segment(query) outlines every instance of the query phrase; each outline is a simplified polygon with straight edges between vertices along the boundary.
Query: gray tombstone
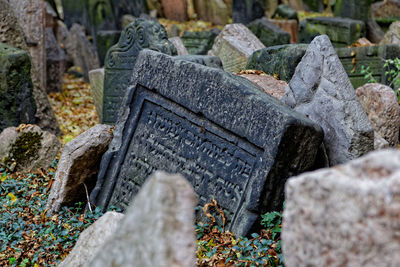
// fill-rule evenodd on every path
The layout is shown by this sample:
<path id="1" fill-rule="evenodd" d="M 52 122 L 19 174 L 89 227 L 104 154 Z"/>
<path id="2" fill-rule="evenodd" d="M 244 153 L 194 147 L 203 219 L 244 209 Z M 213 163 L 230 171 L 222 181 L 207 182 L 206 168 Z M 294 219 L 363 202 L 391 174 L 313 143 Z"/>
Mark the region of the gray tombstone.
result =
<path id="1" fill-rule="evenodd" d="M 254 21 L 247 26 L 260 41 L 267 47 L 277 45 L 286 44 L 290 44 L 290 34 L 282 29 L 272 22 L 263 17 Z"/>
<path id="2" fill-rule="evenodd" d="M 171 42 L 168 41 L 166 30 L 162 25 L 154 21 L 141 19 L 137 19 L 125 28 L 122 33 L 118 43 L 110 48 L 106 55 L 105 64 L 104 92 L 103 101 L 103 123 L 109 124 L 113 124 L 117 121 L 119 110 L 123 96 L 125 95 L 126 89 L 132 75 L 132 71 L 137 57 L 141 49 L 147 48 L 171 55 L 177 55 L 176 49 Z"/>
<path id="3" fill-rule="evenodd" d="M 219 33 L 219 31 L 213 30 L 209 31 L 191 32 L 186 31 L 184 32 L 182 37 L 181 38 L 184 45 L 190 54 L 199 55 L 206 55 L 207 53 L 212 47 L 215 39 Z"/>
<path id="4" fill-rule="evenodd" d="M 144 50 L 139 55 L 133 73 L 131 82 L 123 103 L 119 103 L 124 109 L 114 131 L 114 138 L 102 159 L 97 184 L 91 194 L 91 202 L 105 209 L 111 205 L 125 209 L 143 184 L 145 180 L 153 171 L 158 170 L 183 174 L 193 185 L 201 206 L 215 198 L 224 211 L 227 221 L 226 228 L 240 235 L 245 235 L 257 228 L 260 215 L 268 211 L 282 209 L 283 199 L 283 189 L 287 178 L 310 169 L 314 163 L 317 151 L 323 137 L 322 129 L 303 115 L 298 114 L 262 91 L 246 79 L 220 70 L 181 60 L 149 50 Z"/>

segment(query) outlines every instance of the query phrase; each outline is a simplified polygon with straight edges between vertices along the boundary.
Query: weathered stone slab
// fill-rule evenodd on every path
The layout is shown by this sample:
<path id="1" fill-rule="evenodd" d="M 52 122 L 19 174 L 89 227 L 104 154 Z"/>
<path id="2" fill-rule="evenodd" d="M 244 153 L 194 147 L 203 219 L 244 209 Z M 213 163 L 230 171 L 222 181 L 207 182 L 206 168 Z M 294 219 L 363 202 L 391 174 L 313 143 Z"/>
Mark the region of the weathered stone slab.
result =
<path id="1" fill-rule="evenodd" d="M 63 49 L 59 45 L 53 32 L 52 28 L 46 28 L 46 54 L 47 88 L 47 93 L 54 92 L 62 92 L 63 76 L 67 68 L 67 57 Z"/>
<path id="2" fill-rule="evenodd" d="M 298 41 L 298 24 L 297 20 L 286 20 L 274 19 L 270 19 L 271 23 L 272 22 L 282 29 L 290 34 L 290 43 L 297 43 Z"/>
<path id="3" fill-rule="evenodd" d="M 219 69 L 223 69 L 223 66 L 221 61 L 218 57 L 214 56 L 193 55 L 183 55 L 181 56 L 176 56 L 175 58 L 180 60 L 184 60 L 199 64 L 209 67 L 217 68 Z"/>
<path id="4" fill-rule="evenodd" d="M 194 226 L 194 209 L 197 201 L 192 186 L 180 175 L 169 175 L 163 172 L 156 172 L 146 182 L 129 207 L 117 230 L 110 240 L 106 242 L 88 266 L 95 267 L 118 266 L 153 266 L 168 267 L 173 266 L 194 267 L 196 262 L 196 251 L 197 247 Z"/>
<path id="5" fill-rule="evenodd" d="M 390 146 L 397 146 L 399 143 L 400 115 L 400 108 L 397 97 L 392 88 L 378 83 L 374 83 L 372 84 L 367 84 L 361 87 L 357 88 L 356 93 L 370 120 L 376 132 L 386 140 L 389 142 Z"/>
<path id="6" fill-rule="evenodd" d="M 365 24 L 363 21 L 348 19 L 350 18 L 342 18 L 334 17 L 336 18 L 324 17 L 317 17 L 313 18 L 308 18 L 301 21 L 299 25 L 299 42 L 304 43 L 310 43 L 316 36 L 326 34 L 330 39 L 333 45 L 340 47 L 346 46 L 352 44 L 360 38 L 366 36 Z"/>
<path id="7" fill-rule="evenodd" d="M 310 11 L 319 12 L 323 12 L 324 10 L 324 4 L 323 0 L 303 0 L 303 4 L 306 10 Z"/>
<path id="8" fill-rule="evenodd" d="M 186 31 L 184 32 L 181 38 L 183 43 L 187 49 L 189 53 L 189 54 L 198 55 L 206 55 L 207 53 L 212 47 L 215 39 L 219 33 L 213 30 L 211 31 L 190 32 Z"/>
<path id="9" fill-rule="evenodd" d="M 101 30 L 96 33 L 96 44 L 97 52 L 99 57 L 100 65 L 103 66 L 107 52 L 112 46 L 118 43 L 121 33 L 121 31 L 105 31 Z"/>
<path id="10" fill-rule="evenodd" d="M 227 24 L 215 40 L 214 44 L 212 48 L 209 52 L 209 55 L 218 56 L 221 60 L 223 64 L 224 70 L 231 72 L 237 72 L 245 68 L 250 57 L 254 52 L 265 47 L 261 42 L 247 27 L 242 24 Z"/>
<path id="11" fill-rule="evenodd" d="M 283 102 L 321 125 L 324 130 L 324 143 L 329 160 L 330 166 L 333 166 L 361 156 L 372 150 L 374 140 L 373 129 L 363 108 L 358 99 L 354 89 L 327 35 L 323 35 L 315 38 L 308 48 L 306 53 L 297 67 L 295 73 L 286 90 L 287 94 L 282 99 Z"/>
<path id="12" fill-rule="evenodd" d="M 55 175 L 55 180 L 51 188 L 50 194 L 47 201 L 46 206 L 47 213 L 50 215 L 57 213 L 63 205 L 74 205 L 75 203 L 87 201 L 87 192 L 90 192 L 95 186 L 101 158 L 107 148 L 113 137 L 112 130 L 112 126 L 106 125 L 98 124 L 84 132 L 71 141 L 66 144 L 61 155 L 58 165 L 57 171 Z"/>
<path id="13" fill-rule="evenodd" d="M 164 14 L 166 18 L 172 20 L 182 22 L 186 21 L 188 19 L 187 8 L 187 4 L 186 0 L 161 0 L 161 2 L 163 9 Z"/>
<path id="14" fill-rule="evenodd" d="M 281 18 L 291 20 L 298 20 L 298 14 L 296 10 L 285 4 L 280 4 L 276 9 L 272 17 L 279 18 Z"/>
<path id="15" fill-rule="evenodd" d="M 373 4 L 372 3 L 371 9 L 372 17 L 376 19 L 399 19 L 400 17 L 400 1 L 396 0 L 386 0 L 384 1 L 377 2 Z"/>
<path id="16" fill-rule="evenodd" d="M 6 128 L 12 126 L 17 126 L 22 123 L 34 123 L 35 121 L 36 104 L 33 97 L 33 86 L 30 75 L 30 69 L 31 67 L 29 55 L 26 51 L 19 49 L 0 43 L 0 132 Z"/>
<path id="17" fill-rule="evenodd" d="M 46 57 L 45 34 L 45 28 L 46 24 L 45 20 L 46 16 L 45 9 L 44 0 L 9 0 L 9 3 L 15 14 L 24 32 L 26 41 L 31 57 L 32 64 L 38 73 L 39 82 L 41 88 L 46 88 Z"/>
<path id="18" fill-rule="evenodd" d="M 61 267 L 86 267 L 91 262 L 103 245 L 111 239 L 116 231 L 120 226 L 121 221 L 124 217 L 124 214 L 112 211 L 106 213 L 102 216 L 94 223 L 86 229 L 81 233 L 77 242 L 73 249 L 69 254 L 58 266 Z"/>
<path id="19" fill-rule="evenodd" d="M 233 0 L 233 7 L 232 14 L 233 22 L 236 23 L 248 24 L 256 19 L 263 17 L 265 12 L 266 5 L 266 1 L 260 0 Z"/>
<path id="20" fill-rule="evenodd" d="M 278 75 L 279 79 L 284 81 L 289 82 L 294 74 L 296 68 L 299 63 L 304 55 L 308 47 L 308 44 L 292 44 L 288 45 L 284 45 L 269 47 L 256 51 L 249 59 L 246 69 L 254 69 L 258 70 L 263 71 L 267 74 L 272 75 Z"/>
<path id="21" fill-rule="evenodd" d="M 336 0 L 334 9 L 334 13 L 335 17 L 340 17 L 349 18 L 357 20 L 365 21 L 369 19 L 371 15 L 371 5 L 372 1 L 370 0 Z"/>
<path id="22" fill-rule="evenodd" d="M 400 21 L 399 21 L 391 24 L 388 31 L 385 34 L 380 44 L 391 44 L 400 46 Z"/>
<path id="23" fill-rule="evenodd" d="M 40 168 L 48 168 L 56 157 L 61 146 L 60 142 L 55 135 L 41 129 L 36 125 L 26 124 L 22 124 L 18 127 L 10 127 L 3 130 L 0 135 L 0 161 L 10 167 L 12 171 L 26 172 Z"/>
<path id="24" fill-rule="evenodd" d="M 400 250 L 398 217 L 400 204 L 399 200 L 400 152 L 396 150 L 385 150 L 368 154 L 364 157 L 334 168 L 326 169 L 304 174 L 289 180 L 286 186 L 286 195 L 285 208 L 283 214 L 282 243 L 285 266 L 291 267 L 298 266 L 396 266 L 400 265 L 400 255 L 394 252 Z"/>
<path id="25" fill-rule="evenodd" d="M 258 86 L 262 91 L 272 96 L 278 100 L 280 101 L 285 94 L 285 89 L 287 85 L 288 84 L 284 81 L 275 79 L 273 76 L 268 75 L 246 74 L 237 74 L 241 77 L 243 77 L 249 80 L 254 84 Z"/>
<path id="26" fill-rule="evenodd" d="M 89 81 L 89 76 L 88 74 L 90 70 L 100 68 L 100 65 L 96 49 L 92 43 L 88 39 L 82 26 L 75 23 L 70 30 L 67 38 L 66 45 L 66 50 L 68 55 L 73 59 L 74 65 L 81 68 L 83 74 L 86 81 Z"/>
<path id="27" fill-rule="evenodd" d="M 117 120 L 119 111 L 121 106 L 121 102 L 126 92 L 127 86 L 132 75 L 132 69 L 135 64 L 137 56 L 142 49 L 146 48 L 162 52 L 171 55 L 177 55 L 176 49 L 171 42 L 168 41 L 165 28 L 157 22 L 151 20 L 137 19 L 124 29 L 118 43 L 109 49 L 106 56 L 105 65 L 104 90 L 103 99 L 103 111 L 102 122 L 108 124 L 114 124 Z"/>
<path id="28" fill-rule="evenodd" d="M 177 51 L 177 55 L 187 55 L 189 54 L 180 37 L 172 37 L 168 39 L 175 47 Z"/>
<path id="29" fill-rule="evenodd" d="M 103 103 L 104 83 L 104 76 L 105 76 L 104 72 L 104 68 L 100 68 L 102 69 L 96 69 L 89 72 L 90 85 L 95 106 L 97 115 L 98 115 L 99 121 L 102 121 L 103 111 Z"/>
<path id="30" fill-rule="evenodd" d="M 87 6 L 87 0 L 83 1 L 82 1 L 60 0 L 62 1 L 63 13 L 64 22 L 68 28 L 71 28 L 73 24 L 78 24 L 82 25 L 89 30 L 90 26 L 88 13 Z"/>
<path id="31" fill-rule="evenodd" d="M 316 152 L 322 140 L 322 133 L 320 128 L 305 117 L 291 110 L 263 92 L 249 81 L 215 68 L 208 68 L 191 62 L 180 60 L 149 50 L 144 50 L 139 55 L 127 95 L 123 114 L 115 128 L 114 137 L 109 149 L 103 157 L 97 184 L 91 195 L 92 202 L 104 208 L 113 205 L 125 209 L 132 198 L 139 190 L 147 176 L 155 170 L 162 170 L 182 173 L 193 185 L 202 205 L 214 198 L 223 208 L 227 221 L 226 229 L 230 229 L 243 236 L 256 226 L 260 214 L 268 210 L 280 209 L 283 201 L 283 186 L 287 178 L 310 168 L 314 163 Z"/>
<path id="32" fill-rule="evenodd" d="M 229 5 L 228 1 L 220 0 L 194 0 L 194 7 L 199 19 L 206 21 L 209 21 L 216 25 L 225 25 L 229 23 L 229 19 L 232 15 L 232 5 Z"/>
<path id="33" fill-rule="evenodd" d="M 277 45 L 286 44 L 290 43 L 290 34 L 285 31 L 272 22 L 268 21 L 265 17 L 254 21 L 247 25 L 247 26 L 260 41 L 267 47 Z"/>

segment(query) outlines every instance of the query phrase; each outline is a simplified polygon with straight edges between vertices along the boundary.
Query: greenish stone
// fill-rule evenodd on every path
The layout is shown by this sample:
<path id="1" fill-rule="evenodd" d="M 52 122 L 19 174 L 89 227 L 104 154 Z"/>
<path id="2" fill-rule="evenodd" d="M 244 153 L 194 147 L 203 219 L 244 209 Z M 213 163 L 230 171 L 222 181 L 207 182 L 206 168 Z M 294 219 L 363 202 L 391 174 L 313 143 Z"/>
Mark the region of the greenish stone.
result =
<path id="1" fill-rule="evenodd" d="M 246 68 L 251 69 L 261 70 L 270 75 L 278 75 L 279 79 L 284 81 L 289 82 L 292 76 L 294 75 L 295 69 L 305 53 L 308 47 L 308 44 L 288 44 L 286 45 L 282 45 L 269 47 L 256 51 L 250 58 Z"/>
<path id="2" fill-rule="evenodd" d="M 334 9 L 334 13 L 335 17 L 343 17 L 348 18 L 365 21 L 370 17 L 372 0 L 336 0 L 335 6 Z"/>
<path id="3" fill-rule="evenodd" d="M 273 17 L 277 17 L 277 16 L 281 18 L 298 20 L 298 15 L 297 11 L 293 9 L 287 5 L 282 4 L 278 6 L 274 13 Z"/>
<path id="4" fill-rule="evenodd" d="M 218 34 L 217 32 L 213 31 L 209 31 L 191 32 L 185 31 L 182 37 L 181 38 L 184 45 L 190 54 L 197 55 L 206 55 L 208 51 L 212 48 L 214 41 Z"/>
<path id="5" fill-rule="evenodd" d="M 264 0 L 233 0 L 232 18 L 234 23 L 241 23 L 246 25 L 256 19 L 263 17 L 265 13 L 266 5 L 266 1 Z"/>
<path id="6" fill-rule="evenodd" d="M 366 35 L 365 22 L 358 20 L 354 20 L 346 18 L 315 17 L 317 18 L 310 18 L 302 20 L 299 25 L 299 43 L 310 43 L 316 36 L 326 34 L 330 39 L 332 43 L 335 47 L 343 47 L 351 44 L 355 42 L 360 38 L 365 37 Z"/>
<path id="7" fill-rule="evenodd" d="M 17 126 L 22 123 L 30 124 L 35 122 L 36 105 L 33 96 L 33 86 L 30 75 L 31 64 L 29 54 L 25 51 L 0 43 L 0 132 L 8 127 Z"/>
<path id="8" fill-rule="evenodd" d="M 279 27 L 273 23 L 269 21 L 265 18 L 255 20 L 247 26 L 260 41 L 267 47 L 277 45 L 286 44 L 290 44 L 290 34 L 283 30 Z"/>
<path id="9" fill-rule="evenodd" d="M 97 52 L 99 57 L 100 65 L 103 66 L 104 64 L 105 59 L 107 51 L 114 45 L 117 43 L 120 37 L 121 33 L 121 31 L 98 31 L 96 35 L 96 42 Z"/>
<path id="10" fill-rule="evenodd" d="M 324 10 L 324 5 L 323 0 L 303 0 L 303 4 L 304 4 L 307 10 L 317 12 L 323 12 Z"/>
<path id="11" fill-rule="evenodd" d="M 102 122 L 108 124 L 113 124 L 117 121 L 119 110 L 129 82 L 131 78 L 133 69 L 139 52 L 143 49 L 150 49 L 170 55 L 177 55 L 176 47 L 168 40 L 165 28 L 157 22 L 152 20 L 139 19 L 135 19 L 135 21 L 129 24 L 122 32 L 117 44 L 111 47 L 107 53 L 105 61 L 104 94 L 103 92 L 103 111 Z"/>
<path id="12" fill-rule="evenodd" d="M 64 22 L 67 26 L 69 29 L 75 23 L 82 25 L 86 28 L 89 29 L 89 20 L 87 6 L 87 1 L 89 0 L 78 0 L 80 1 L 72 0 L 62 0 Z"/>
<path id="13" fill-rule="evenodd" d="M 92 30 L 92 34 L 96 34 L 100 30 L 116 30 L 116 21 L 113 12 L 112 6 L 110 0 L 88 0 L 88 13 Z"/>

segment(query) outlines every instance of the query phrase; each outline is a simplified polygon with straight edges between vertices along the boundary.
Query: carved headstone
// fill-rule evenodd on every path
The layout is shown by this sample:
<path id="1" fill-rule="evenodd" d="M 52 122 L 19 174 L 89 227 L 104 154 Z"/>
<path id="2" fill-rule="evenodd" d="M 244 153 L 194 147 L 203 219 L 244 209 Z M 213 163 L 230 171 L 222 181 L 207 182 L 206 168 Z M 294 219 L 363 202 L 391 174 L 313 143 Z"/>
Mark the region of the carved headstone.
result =
<path id="1" fill-rule="evenodd" d="M 256 227 L 260 214 L 269 210 L 281 209 L 283 201 L 283 187 L 287 178 L 308 169 L 312 166 L 323 135 L 319 126 L 313 123 L 304 116 L 293 111 L 266 94 L 246 79 L 225 72 L 219 69 L 206 67 L 149 50 L 144 50 L 139 54 L 124 104 L 122 115 L 114 130 L 114 138 L 102 159 L 98 181 L 91 195 L 91 202 L 106 209 L 110 204 L 125 209 L 136 194 L 150 173 L 156 170 L 181 173 L 190 181 L 199 197 L 200 205 L 204 205 L 214 197 L 224 210 L 227 221 L 226 229 L 232 230 L 239 235 L 244 235 Z"/>
<path id="2" fill-rule="evenodd" d="M 182 37 L 181 38 L 184 45 L 190 54 L 197 55 L 206 55 L 207 53 L 212 47 L 215 39 L 219 33 L 213 30 L 211 31 L 190 32 L 186 31 L 184 32 Z"/>
<path id="3" fill-rule="evenodd" d="M 233 0 L 233 9 L 232 14 L 233 22 L 236 23 L 248 24 L 256 19 L 263 17 L 265 12 L 266 5 L 266 1 L 262 0 Z"/>
<path id="4" fill-rule="evenodd" d="M 316 17 L 314 18 L 308 18 L 301 21 L 299 25 L 299 42 L 306 43 L 310 43 L 316 36 L 326 34 L 330 39 L 333 45 L 340 47 L 348 46 L 355 42 L 360 38 L 366 36 L 365 22 L 358 20 L 353 20 L 348 18 L 330 17 Z"/>
<path id="5" fill-rule="evenodd" d="M 96 69 L 89 72 L 90 85 L 94 102 L 95 108 L 100 122 L 101 120 L 102 122 L 103 110 L 103 103 L 104 83 L 104 68 L 100 68 L 102 69 Z"/>
<path id="6" fill-rule="evenodd" d="M 113 124 L 117 121 L 118 115 L 121 105 L 122 98 L 124 97 L 128 84 L 132 75 L 132 70 L 140 50 L 146 48 L 172 55 L 177 55 L 176 49 L 171 42 L 168 41 L 165 28 L 157 22 L 149 20 L 137 19 L 124 29 L 117 44 L 110 48 L 107 54 L 105 62 L 104 94 L 103 99 L 103 123 L 109 124 Z"/>
<path id="7" fill-rule="evenodd" d="M 47 92 L 62 92 L 63 77 L 65 72 L 67 68 L 67 57 L 63 49 L 59 45 L 53 32 L 52 28 L 46 28 L 46 60 L 47 82 Z"/>
<path id="8" fill-rule="evenodd" d="M 329 160 L 330 166 L 340 164 L 361 156 L 373 150 L 374 141 L 373 128 L 362 106 L 359 101 L 354 89 L 327 35 L 322 35 L 315 38 L 308 48 L 301 61 L 296 68 L 295 74 L 290 81 L 286 90 L 286 94 L 282 99 L 283 102 L 322 126 L 324 130 L 324 143 Z"/>
<path id="9" fill-rule="evenodd" d="M 260 41 L 267 47 L 277 45 L 286 44 L 290 43 L 290 34 L 285 31 L 272 22 L 263 17 L 252 22 L 247 26 Z"/>
<path id="10" fill-rule="evenodd" d="M 0 43 L 0 132 L 6 128 L 12 126 L 17 126 L 22 123 L 26 123 L 27 124 L 35 122 L 35 117 L 36 105 L 33 96 L 33 86 L 30 75 L 30 71 L 31 65 L 29 56 L 26 51 L 19 49 Z"/>
<path id="11" fill-rule="evenodd" d="M 46 17 L 44 0 L 9 0 L 9 3 L 13 10 L 24 32 L 26 40 L 32 60 L 32 64 L 38 73 L 39 81 L 41 88 L 46 88 L 46 58 L 45 35 Z"/>
<path id="12" fill-rule="evenodd" d="M 264 44 L 245 26 L 242 24 L 227 24 L 215 40 L 214 44 L 212 48 L 209 52 L 210 55 L 217 56 L 221 59 L 224 69 L 229 72 L 237 72 L 245 68 L 250 57 L 255 51 L 265 48 Z"/>

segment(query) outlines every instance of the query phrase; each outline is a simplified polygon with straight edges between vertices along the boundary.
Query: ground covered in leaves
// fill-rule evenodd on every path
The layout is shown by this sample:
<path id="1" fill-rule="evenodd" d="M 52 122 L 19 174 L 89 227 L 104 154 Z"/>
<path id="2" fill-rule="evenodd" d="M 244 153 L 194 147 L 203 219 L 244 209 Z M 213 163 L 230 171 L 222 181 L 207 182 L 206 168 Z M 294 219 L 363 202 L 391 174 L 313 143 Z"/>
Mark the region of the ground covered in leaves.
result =
<path id="1" fill-rule="evenodd" d="M 0 168 L 0 266 L 57 266 L 71 251 L 81 232 L 89 226 L 102 215 L 98 207 L 95 211 L 85 213 L 84 209 L 85 203 L 78 203 L 73 207 L 64 207 L 59 214 L 49 217 L 45 208 L 46 203 L 56 170 L 57 160 L 47 169 L 40 169 L 30 173 L 10 173 L 6 168 Z M 223 231 L 223 225 L 217 225 L 216 220 L 211 214 L 212 209 L 225 218 L 217 202 L 213 201 L 204 207 L 203 211 L 210 223 L 196 223 L 198 266 L 282 266 L 282 261 L 280 240 L 281 220 L 281 213 L 276 212 L 263 215 L 263 224 L 266 230 L 262 230 L 259 234 L 253 234 L 251 238 L 236 237 L 228 231 Z M 64 136 L 60 137 L 64 144 L 99 122 L 94 106 L 89 85 L 80 78 L 66 74 L 62 93 L 51 93 L 50 100 Z"/>

